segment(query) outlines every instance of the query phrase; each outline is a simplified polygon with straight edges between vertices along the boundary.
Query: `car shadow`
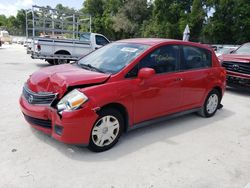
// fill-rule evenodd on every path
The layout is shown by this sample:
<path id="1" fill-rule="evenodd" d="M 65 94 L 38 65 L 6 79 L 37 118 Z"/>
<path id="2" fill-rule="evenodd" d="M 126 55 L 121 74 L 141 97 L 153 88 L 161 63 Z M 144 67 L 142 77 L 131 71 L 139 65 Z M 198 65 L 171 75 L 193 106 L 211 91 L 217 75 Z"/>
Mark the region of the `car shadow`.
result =
<path id="1" fill-rule="evenodd" d="M 45 61 L 44 62 L 40 63 L 42 62 L 36 63 L 36 66 L 40 68 L 41 68 L 53 66 L 58 66 L 56 65 L 52 65 Z M 67 64 L 74 64 L 74 61 L 70 61 L 72 62 Z"/>
<path id="2" fill-rule="evenodd" d="M 2 46 L 4 45 L 0 46 L 0 50 L 5 50 L 6 48 L 6 46 Z"/>
<path id="3" fill-rule="evenodd" d="M 43 68 L 52 66 L 54 65 L 50 65 L 50 64 L 46 62 L 42 62 L 44 63 L 36 63 L 36 66 L 40 68 Z"/>
<path id="4" fill-rule="evenodd" d="M 32 129 L 37 138 L 44 142 L 50 146 L 55 148 L 64 155 L 68 157 L 73 160 L 94 162 L 101 161 L 112 161 L 120 158 L 142 149 L 150 145 L 158 142 L 162 142 L 166 144 L 166 148 L 169 145 L 177 145 L 179 144 L 171 139 L 174 137 L 192 131 L 196 129 L 201 129 L 211 125 L 216 122 L 220 122 L 234 114 L 235 113 L 225 108 L 218 111 L 214 117 L 210 118 L 204 118 L 200 117 L 195 114 L 190 114 L 156 124 L 153 124 L 147 127 L 142 128 L 123 134 L 116 146 L 109 150 L 101 153 L 95 153 L 90 151 L 85 147 L 81 147 L 72 145 L 68 145 L 61 143 L 46 135 L 39 131 Z"/>

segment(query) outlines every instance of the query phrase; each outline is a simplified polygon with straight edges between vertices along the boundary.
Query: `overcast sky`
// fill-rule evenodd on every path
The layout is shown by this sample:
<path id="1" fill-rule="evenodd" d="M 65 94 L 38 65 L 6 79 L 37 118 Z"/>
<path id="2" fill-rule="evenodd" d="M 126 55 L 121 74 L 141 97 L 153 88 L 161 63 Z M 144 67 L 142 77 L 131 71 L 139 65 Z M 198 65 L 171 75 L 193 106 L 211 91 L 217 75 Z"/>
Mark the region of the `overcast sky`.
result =
<path id="1" fill-rule="evenodd" d="M 47 5 L 51 6 L 53 8 L 58 4 L 60 3 L 64 5 L 65 6 L 72 7 L 76 9 L 80 9 L 82 6 L 83 0 L 0 0 L 0 14 L 3 14 L 7 16 L 13 15 L 15 16 L 17 12 L 17 10 L 31 8 L 32 5 L 46 6 Z"/>

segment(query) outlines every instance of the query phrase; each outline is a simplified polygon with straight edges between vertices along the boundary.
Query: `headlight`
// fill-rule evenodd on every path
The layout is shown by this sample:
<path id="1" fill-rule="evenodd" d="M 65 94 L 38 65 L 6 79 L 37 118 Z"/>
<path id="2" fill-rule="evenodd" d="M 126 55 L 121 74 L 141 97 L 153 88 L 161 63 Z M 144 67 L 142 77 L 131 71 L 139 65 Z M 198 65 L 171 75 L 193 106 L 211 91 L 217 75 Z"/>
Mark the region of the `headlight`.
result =
<path id="1" fill-rule="evenodd" d="M 76 89 L 66 95 L 61 99 L 57 105 L 58 112 L 61 114 L 64 111 L 70 111 L 74 110 L 78 108 L 84 103 L 88 100 L 88 97 L 81 92 Z"/>

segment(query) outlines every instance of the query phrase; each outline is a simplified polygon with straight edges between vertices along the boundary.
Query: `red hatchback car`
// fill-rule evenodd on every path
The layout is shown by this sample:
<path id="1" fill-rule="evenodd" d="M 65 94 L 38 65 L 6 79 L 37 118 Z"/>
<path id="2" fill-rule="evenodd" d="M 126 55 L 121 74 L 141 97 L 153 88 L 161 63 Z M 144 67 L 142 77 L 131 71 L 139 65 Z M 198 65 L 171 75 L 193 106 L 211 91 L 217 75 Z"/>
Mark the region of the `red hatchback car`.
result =
<path id="1" fill-rule="evenodd" d="M 65 143 L 86 145 L 93 151 L 103 151 L 109 149 L 116 144 L 120 136 L 123 132 L 170 118 L 189 113 L 196 112 L 205 117 L 210 117 L 214 115 L 219 107 L 226 85 L 225 70 L 221 66 L 213 51 L 205 46 L 195 43 L 163 39 L 129 39 L 115 42 L 101 48 L 80 59 L 77 63 L 50 67 L 42 69 L 32 74 L 24 86 L 20 101 L 21 108 L 25 118 L 33 127 L 51 135 L 55 139 Z"/>

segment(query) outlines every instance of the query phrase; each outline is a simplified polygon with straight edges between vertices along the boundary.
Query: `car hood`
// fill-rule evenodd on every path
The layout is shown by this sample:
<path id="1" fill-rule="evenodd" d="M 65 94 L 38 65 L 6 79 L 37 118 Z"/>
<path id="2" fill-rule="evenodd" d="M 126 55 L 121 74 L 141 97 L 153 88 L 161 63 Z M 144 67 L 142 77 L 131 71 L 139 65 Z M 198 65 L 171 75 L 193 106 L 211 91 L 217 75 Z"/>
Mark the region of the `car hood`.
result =
<path id="1" fill-rule="evenodd" d="M 105 82 L 109 79 L 110 75 L 92 71 L 87 70 L 82 68 L 75 64 L 72 65 L 69 64 L 65 65 L 59 65 L 46 68 L 44 68 L 36 72 L 31 75 L 27 82 L 28 88 L 34 92 L 47 92 L 58 93 L 59 95 L 63 95 L 66 91 L 68 87 L 72 86 L 79 87 L 84 87 L 92 85 L 104 83 Z"/>
<path id="2" fill-rule="evenodd" d="M 230 54 L 226 54 L 219 56 L 219 59 L 223 61 L 230 61 L 237 62 L 250 63 L 250 55 L 246 55 Z"/>

